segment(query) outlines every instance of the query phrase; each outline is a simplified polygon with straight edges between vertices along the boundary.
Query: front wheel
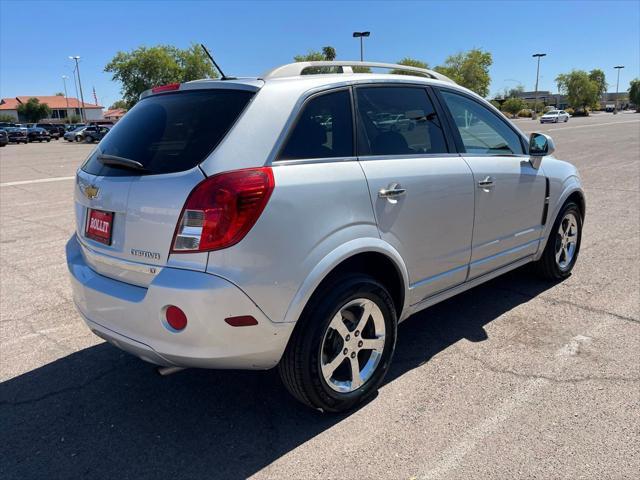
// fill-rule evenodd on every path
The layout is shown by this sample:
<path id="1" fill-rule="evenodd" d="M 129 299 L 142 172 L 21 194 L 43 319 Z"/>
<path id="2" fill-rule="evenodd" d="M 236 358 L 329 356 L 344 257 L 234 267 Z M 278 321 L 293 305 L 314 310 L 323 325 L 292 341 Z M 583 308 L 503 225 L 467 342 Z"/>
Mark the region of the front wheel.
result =
<path id="1" fill-rule="evenodd" d="M 310 407 L 326 411 L 337 412 L 349 409 L 376 392 L 389 368 L 395 348 L 397 325 L 397 316 L 393 302 L 386 288 L 374 279 L 365 275 L 350 275 L 331 283 L 330 287 L 315 293 L 305 309 L 295 328 L 285 353 L 279 365 L 279 372 L 284 384 L 293 396 Z"/>
<path id="2" fill-rule="evenodd" d="M 551 233 L 544 251 L 540 259 L 534 264 L 538 272 L 542 277 L 553 280 L 560 280 L 569 276 L 576 263 L 581 244 L 582 224 L 583 220 L 581 211 L 576 203 L 569 202 L 564 205 L 553 226 Z"/>

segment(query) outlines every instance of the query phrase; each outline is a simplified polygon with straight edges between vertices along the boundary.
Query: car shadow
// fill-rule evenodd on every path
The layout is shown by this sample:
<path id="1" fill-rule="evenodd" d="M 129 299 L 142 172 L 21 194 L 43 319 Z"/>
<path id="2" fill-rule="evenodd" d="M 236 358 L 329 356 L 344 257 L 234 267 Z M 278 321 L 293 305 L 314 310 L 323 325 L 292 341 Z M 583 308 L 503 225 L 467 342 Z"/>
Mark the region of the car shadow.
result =
<path id="1" fill-rule="evenodd" d="M 295 402 L 284 389 L 275 370 L 260 372 L 189 370 L 166 377 L 155 375 L 151 366 L 107 344 L 100 344 L 72 354 L 0 384 L 1 475 L 4 480 L 34 478 L 206 478 L 227 479 L 246 478 L 352 414 L 322 414 Z M 415 315 L 401 325 L 393 365 L 385 381 L 389 383 L 462 339 L 481 341 L 488 337 L 483 327 L 504 313 L 555 285 L 537 280 L 526 271 L 518 270 Z"/>

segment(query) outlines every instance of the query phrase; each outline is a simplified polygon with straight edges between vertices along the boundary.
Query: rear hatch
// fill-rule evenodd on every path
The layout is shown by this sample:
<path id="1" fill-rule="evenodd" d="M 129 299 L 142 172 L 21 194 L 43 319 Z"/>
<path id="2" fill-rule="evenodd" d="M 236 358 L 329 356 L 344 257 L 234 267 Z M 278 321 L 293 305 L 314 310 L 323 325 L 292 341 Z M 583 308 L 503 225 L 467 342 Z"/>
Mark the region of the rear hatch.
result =
<path id="1" fill-rule="evenodd" d="M 75 193 L 75 208 L 77 232 L 87 262 L 93 269 L 106 276 L 137 285 L 147 286 L 161 268 L 167 265 L 205 271 L 208 253 L 170 254 L 175 229 L 184 203 L 192 189 L 206 177 L 198 166 L 219 144 L 251 100 L 255 92 L 246 89 L 210 88 L 199 90 L 175 90 L 145 97 L 134 106 L 105 137 L 91 154 L 78 172 Z"/>

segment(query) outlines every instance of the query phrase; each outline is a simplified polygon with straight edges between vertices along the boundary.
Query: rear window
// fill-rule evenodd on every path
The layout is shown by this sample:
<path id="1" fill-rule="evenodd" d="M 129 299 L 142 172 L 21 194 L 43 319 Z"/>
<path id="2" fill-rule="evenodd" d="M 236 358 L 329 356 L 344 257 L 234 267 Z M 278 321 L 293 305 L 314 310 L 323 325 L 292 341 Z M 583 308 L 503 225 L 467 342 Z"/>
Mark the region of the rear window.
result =
<path id="1" fill-rule="evenodd" d="M 104 165 L 96 158 L 101 154 L 127 158 L 141 163 L 147 171 L 142 174 L 160 174 L 177 172 L 190 169 L 202 162 L 223 138 L 251 99 L 253 91 L 226 90 L 202 90 L 170 93 L 147 97 L 139 102 L 124 116 L 101 142 L 98 148 L 81 168 L 89 174 L 109 176 L 128 176 L 141 174 L 133 170 Z"/>

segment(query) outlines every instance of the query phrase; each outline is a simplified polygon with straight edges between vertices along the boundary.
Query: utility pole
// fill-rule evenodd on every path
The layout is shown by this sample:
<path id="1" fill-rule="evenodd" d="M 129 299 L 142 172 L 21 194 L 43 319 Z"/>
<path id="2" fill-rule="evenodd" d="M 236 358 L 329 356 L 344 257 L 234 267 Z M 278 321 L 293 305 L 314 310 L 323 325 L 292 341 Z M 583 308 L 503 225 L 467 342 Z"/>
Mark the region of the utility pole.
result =
<path id="1" fill-rule="evenodd" d="M 355 38 L 359 38 L 360 40 L 360 60 L 362 63 L 363 59 L 363 38 L 365 37 L 369 37 L 371 32 L 367 31 L 362 31 L 364 32 L 353 32 L 353 37 Z"/>
<path id="2" fill-rule="evenodd" d="M 65 120 L 66 118 L 66 123 L 70 123 L 69 114 L 69 105 L 67 92 L 66 81 L 68 77 L 66 75 L 62 75 L 63 82 L 64 86 L 64 90 L 66 103 L 66 113 Z"/>
<path id="3" fill-rule="evenodd" d="M 624 68 L 623 64 L 618 66 L 613 67 L 618 70 L 617 71 L 617 75 L 616 92 L 615 105 L 613 114 L 617 114 L 618 108 L 618 94 L 619 84 L 620 70 Z"/>
<path id="4" fill-rule="evenodd" d="M 537 117 L 538 90 L 539 75 L 540 59 L 540 58 L 546 56 L 546 53 L 537 53 L 532 55 L 533 58 L 537 57 L 537 71 L 536 75 L 535 94 L 534 107 L 534 111 L 532 115 L 532 119 L 535 120 Z"/>
<path id="5" fill-rule="evenodd" d="M 86 120 L 85 113 L 85 107 L 82 88 L 78 61 L 80 58 L 80 56 L 69 56 L 69 59 L 75 60 L 76 70 L 77 72 L 78 82 L 80 90 L 80 95 L 82 107 L 81 110 L 81 119 L 82 117 L 84 122 Z"/>

